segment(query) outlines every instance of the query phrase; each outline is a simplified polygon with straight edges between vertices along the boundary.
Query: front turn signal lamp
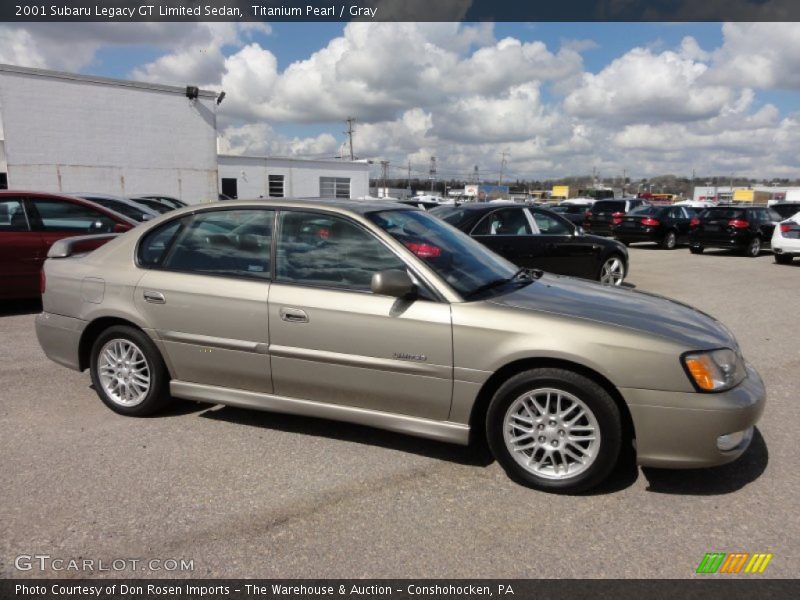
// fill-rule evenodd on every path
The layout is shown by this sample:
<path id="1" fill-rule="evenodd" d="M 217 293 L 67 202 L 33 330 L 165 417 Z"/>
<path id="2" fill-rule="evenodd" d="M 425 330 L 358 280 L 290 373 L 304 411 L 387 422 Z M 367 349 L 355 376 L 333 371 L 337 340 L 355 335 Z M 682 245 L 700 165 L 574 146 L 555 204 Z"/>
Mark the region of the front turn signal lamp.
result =
<path id="1" fill-rule="evenodd" d="M 693 352 L 687 353 L 682 356 L 683 365 L 690 379 L 699 391 L 710 392 L 719 392 L 735 387 L 746 377 L 746 369 L 742 356 L 730 349 L 724 348 L 720 349 L 702 352 Z"/>

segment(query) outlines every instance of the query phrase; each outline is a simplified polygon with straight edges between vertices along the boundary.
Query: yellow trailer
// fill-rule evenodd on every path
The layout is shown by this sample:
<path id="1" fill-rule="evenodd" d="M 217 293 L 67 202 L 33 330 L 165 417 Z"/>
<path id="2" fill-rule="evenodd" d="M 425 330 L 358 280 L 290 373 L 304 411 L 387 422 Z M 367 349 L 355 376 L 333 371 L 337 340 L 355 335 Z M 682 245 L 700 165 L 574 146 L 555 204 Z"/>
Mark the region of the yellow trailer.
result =
<path id="1" fill-rule="evenodd" d="M 551 198 L 556 199 L 566 199 L 570 198 L 570 187 L 566 185 L 556 185 L 552 187 Z"/>
<path id="2" fill-rule="evenodd" d="M 770 197 L 770 193 L 765 191 L 758 191 L 751 189 L 742 188 L 734 190 L 733 201 L 736 202 L 749 203 L 759 205 L 766 205 Z"/>

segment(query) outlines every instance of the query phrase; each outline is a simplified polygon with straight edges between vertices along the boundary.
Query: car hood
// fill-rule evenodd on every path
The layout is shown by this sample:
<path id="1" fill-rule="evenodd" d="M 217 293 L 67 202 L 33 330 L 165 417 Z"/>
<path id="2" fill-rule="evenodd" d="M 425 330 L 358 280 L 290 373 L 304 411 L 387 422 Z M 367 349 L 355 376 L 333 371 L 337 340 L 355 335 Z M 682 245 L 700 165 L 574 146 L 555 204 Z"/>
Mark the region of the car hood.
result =
<path id="1" fill-rule="evenodd" d="M 722 347 L 738 349 L 738 344 L 728 328 L 712 317 L 688 305 L 657 295 L 624 288 L 609 286 L 575 278 L 546 274 L 539 279 L 521 289 L 487 300 L 492 303 L 503 306 L 550 313 L 572 318 L 593 321 L 634 330 L 675 341 L 691 349 L 706 349 Z"/>

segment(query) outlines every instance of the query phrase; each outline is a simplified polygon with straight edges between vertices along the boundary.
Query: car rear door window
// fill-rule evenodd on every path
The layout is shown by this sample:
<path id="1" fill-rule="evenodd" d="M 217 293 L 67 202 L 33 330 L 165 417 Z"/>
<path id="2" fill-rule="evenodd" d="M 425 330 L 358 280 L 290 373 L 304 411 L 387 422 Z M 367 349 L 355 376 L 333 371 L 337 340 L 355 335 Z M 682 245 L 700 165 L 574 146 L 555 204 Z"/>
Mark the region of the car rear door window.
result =
<path id="1" fill-rule="evenodd" d="M 369 291 L 373 274 L 383 270 L 405 270 L 407 265 L 370 233 L 351 221 L 337 216 L 321 213 L 294 211 L 286 211 L 280 213 L 276 251 L 276 279 L 281 282 L 364 291 Z"/>
<path id="2" fill-rule="evenodd" d="M 522 235 L 532 235 L 532 230 L 523 208 L 507 208 L 494 211 L 484 217 L 472 231 L 472 235 L 507 235 L 511 236 Z"/>
<path id="3" fill-rule="evenodd" d="M 116 223 L 112 217 L 94 208 L 65 200 L 50 200 L 33 197 L 32 201 L 36 214 L 36 221 L 41 231 L 62 232 L 67 232 L 79 234 L 106 233 L 112 232 Z"/>
<path id="4" fill-rule="evenodd" d="M 270 251 L 274 218 L 274 211 L 261 209 L 240 209 L 203 212 L 187 218 L 172 232 L 173 223 L 156 231 L 145 239 L 140 247 L 140 264 L 146 265 L 149 260 L 154 267 L 160 264 L 163 269 L 191 273 L 262 279 L 270 279 Z"/>
<path id="5" fill-rule="evenodd" d="M 22 202 L 22 198 L 4 198 L 0 200 L 0 232 L 23 232 L 30 231 L 30 226 Z"/>

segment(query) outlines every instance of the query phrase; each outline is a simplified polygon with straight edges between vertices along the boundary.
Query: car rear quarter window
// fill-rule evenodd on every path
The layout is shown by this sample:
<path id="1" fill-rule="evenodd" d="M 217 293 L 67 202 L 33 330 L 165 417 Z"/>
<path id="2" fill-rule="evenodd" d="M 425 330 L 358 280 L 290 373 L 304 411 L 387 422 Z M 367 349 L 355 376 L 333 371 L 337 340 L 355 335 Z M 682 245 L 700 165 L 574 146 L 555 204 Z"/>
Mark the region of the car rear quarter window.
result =
<path id="1" fill-rule="evenodd" d="M 0 232 L 22 232 L 30 230 L 29 223 L 23 207 L 21 198 L 0 198 Z"/>
<path id="2" fill-rule="evenodd" d="M 348 219 L 322 213 L 294 211 L 285 211 L 280 214 L 276 251 L 276 279 L 281 282 L 358 291 L 370 291 L 372 276 L 381 270 L 406 270 L 406 265 L 374 236 Z"/>
<path id="3" fill-rule="evenodd" d="M 705 209 L 700 215 L 701 220 L 744 219 L 747 217 L 747 211 L 744 209 L 729 207 L 716 207 Z"/>
<path id="4" fill-rule="evenodd" d="M 189 273 L 261 279 L 270 279 L 270 251 L 274 218 L 274 211 L 261 209 L 240 209 L 203 212 L 165 225 L 149 234 L 140 244 L 139 257 L 141 266 L 159 267 L 166 270 Z"/>

